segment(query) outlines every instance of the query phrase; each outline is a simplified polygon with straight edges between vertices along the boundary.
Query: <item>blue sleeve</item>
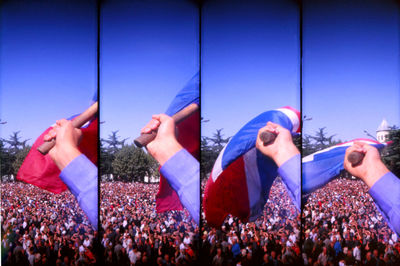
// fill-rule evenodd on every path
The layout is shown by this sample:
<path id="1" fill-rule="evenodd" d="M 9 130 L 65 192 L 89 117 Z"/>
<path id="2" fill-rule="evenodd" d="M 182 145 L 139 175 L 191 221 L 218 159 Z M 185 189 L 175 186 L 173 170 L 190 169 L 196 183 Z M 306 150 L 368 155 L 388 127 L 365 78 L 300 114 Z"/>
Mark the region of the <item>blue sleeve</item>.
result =
<path id="1" fill-rule="evenodd" d="M 184 148 L 175 154 L 161 167 L 160 172 L 167 180 L 171 186 L 176 192 L 182 204 L 188 211 L 197 224 L 199 224 L 200 200 L 200 179 L 199 172 L 200 166 L 198 161 L 189 153 Z"/>
<path id="2" fill-rule="evenodd" d="M 80 207 L 84 211 L 93 227 L 97 230 L 98 224 L 98 172 L 97 168 L 86 156 L 82 154 L 77 157 L 68 164 L 63 170 L 60 175 L 61 180 L 65 183 L 71 192 L 76 198 Z"/>
<path id="3" fill-rule="evenodd" d="M 373 198 L 381 213 L 387 221 L 390 227 L 400 236 L 400 179 L 396 177 L 393 173 L 389 172 L 384 175 L 370 188 L 369 193 Z"/>
<path id="4" fill-rule="evenodd" d="M 300 154 L 297 154 L 289 159 L 278 168 L 278 173 L 287 188 L 288 194 L 289 194 L 297 209 L 300 211 L 301 198 L 300 189 L 301 178 L 300 167 Z"/>

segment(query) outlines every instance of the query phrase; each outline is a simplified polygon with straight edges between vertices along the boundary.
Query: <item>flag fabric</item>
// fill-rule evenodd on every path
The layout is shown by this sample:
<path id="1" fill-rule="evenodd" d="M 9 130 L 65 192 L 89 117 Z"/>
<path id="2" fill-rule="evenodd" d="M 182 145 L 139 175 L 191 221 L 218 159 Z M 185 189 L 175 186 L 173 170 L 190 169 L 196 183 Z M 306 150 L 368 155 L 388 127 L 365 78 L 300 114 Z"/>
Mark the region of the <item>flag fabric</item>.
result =
<path id="1" fill-rule="evenodd" d="M 344 161 L 346 149 L 351 146 L 357 141 L 366 143 L 375 147 L 378 149 L 382 149 L 386 145 L 371 139 L 354 139 L 354 140 L 339 144 L 330 147 L 307 156 L 302 159 L 302 194 L 308 194 L 325 185 L 340 174 L 341 171 L 344 170 Z"/>
<path id="2" fill-rule="evenodd" d="M 36 149 L 44 143 L 43 137 L 53 128 L 49 127 L 38 137 L 21 166 L 17 174 L 17 179 L 54 193 L 60 193 L 67 190 L 67 186 L 59 179 L 60 171 L 51 158 L 49 154 L 43 155 Z M 98 120 L 96 117 L 86 126 L 81 128 L 82 132 L 82 139 L 78 147 L 80 151 L 88 157 L 93 163 L 97 165 Z M 73 120 L 74 116 L 68 120 Z"/>
<path id="3" fill-rule="evenodd" d="M 200 112 L 198 110 L 177 125 L 178 131 L 178 135 L 177 140 L 188 152 L 198 160 L 200 156 Z M 193 103 L 199 105 L 199 75 L 198 73 L 191 78 L 191 79 L 177 94 L 164 114 L 171 116 Z M 160 181 L 159 190 L 156 196 L 156 209 L 158 213 L 173 210 L 182 210 L 183 208 L 178 196 L 176 192 L 172 188 L 164 177 L 160 174 Z"/>
<path id="4" fill-rule="evenodd" d="M 213 169 L 206 185 L 203 205 L 207 222 L 210 226 L 220 227 L 227 215 L 231 214 L 245 221 L 256 219 L 262 212 L 265 204 L 268 198 L 269 192 L 273 182 L 277 175 L 277 167 L 273 160 L 265 156 L 256 149 L 255 145 L 259 129 L 265 126 L 269 121 L 278 124 L 287 129 L 293 132 L 299 132 L 300 128 L 300 113 L 296 110 L 290 107 L 282 108 L 265 112 L 256 117 L 249 122 L 236 133 L 220 153 L 214 165 Z"/>

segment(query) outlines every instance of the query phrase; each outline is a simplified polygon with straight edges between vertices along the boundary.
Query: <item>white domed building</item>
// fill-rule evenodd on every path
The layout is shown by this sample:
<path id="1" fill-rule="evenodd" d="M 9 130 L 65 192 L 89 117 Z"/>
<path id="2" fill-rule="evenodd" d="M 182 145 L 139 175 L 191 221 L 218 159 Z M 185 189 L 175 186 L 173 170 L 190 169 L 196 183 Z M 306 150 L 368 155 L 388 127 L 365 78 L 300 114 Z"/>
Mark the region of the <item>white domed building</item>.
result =
<path id="1" fill-rule="evenodd" d="M 377 140 L 381 143 L 384 143 L 388 141 L 389 134 L 391 130 L 386 119 L 383 119 L 380 125 L 379 126 L 376 131 L 376 136 Z"/>

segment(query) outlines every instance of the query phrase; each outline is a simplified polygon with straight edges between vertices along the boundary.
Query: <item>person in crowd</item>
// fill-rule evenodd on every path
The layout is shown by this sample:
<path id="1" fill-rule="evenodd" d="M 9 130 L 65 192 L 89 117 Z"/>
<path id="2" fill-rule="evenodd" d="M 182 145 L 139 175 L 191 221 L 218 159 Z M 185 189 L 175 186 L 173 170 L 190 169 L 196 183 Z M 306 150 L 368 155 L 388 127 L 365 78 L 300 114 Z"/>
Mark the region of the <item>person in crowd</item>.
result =
<path id="1" fill-rule="evenodd" d="M 186 208 L 182 211 L 172 211 L 161 213 L 156 213 L 156 196 L 158 189 L 158 184 L 146 184 L 138 182 L 129 183 L 115 182 L 102 182 L 101 187 L 101 206 L 100 213 L 102 246 L 107 265 L 191 265 L 198 259 L 198 230 L 200 203 L 199 162 L 188 153 L 178 142 L 175 135 L 175 124 L 171 117 L 162 114 L 153 116 L 153 118 L 141 131 L 145 134 L 156 130 L 157 134 L 154 140 L 146 145 L 147 151 L 157 160 L 161 167 L 160 171 L 177 193 L 182 204 Z"/>
<path id="2" fill-rule="evenodd" d="M 100 225 L 101 254 L 105 259 L 107 265 L 129 265 L 134 262 L 138 265 L 154 265 L 160 262 L 162 264 L 167 262 L 173 265 L 188 263 L 192 263 L 199 257 L 198 242 L 199 228 L 187 210 L 177 211 L 172 211 L 161 213 L 156 213 L 156 195 L 158 191 L 158 184 L 150 184 L 138 182 L 127 183 L 121 182 L 101 182 L 101 196 L 100 213 L 101 227 Z"/>
<path id="3" fill-rule="evenodd" d="M 58 194 L 51 193 L 29 184 L 18 182 L 1 183 L 1 196 L 2 204 L 1 208 L 2 260 L 2 265 L 56 265 L 57 261 L 62 262 L 67 261 L 73 265 L 79 261 L 90 265 L 96 262 L 94 254 L 98 253 L 95 241 L 97 233 L 80 207 L 73 194 L 68 191 Z"/>

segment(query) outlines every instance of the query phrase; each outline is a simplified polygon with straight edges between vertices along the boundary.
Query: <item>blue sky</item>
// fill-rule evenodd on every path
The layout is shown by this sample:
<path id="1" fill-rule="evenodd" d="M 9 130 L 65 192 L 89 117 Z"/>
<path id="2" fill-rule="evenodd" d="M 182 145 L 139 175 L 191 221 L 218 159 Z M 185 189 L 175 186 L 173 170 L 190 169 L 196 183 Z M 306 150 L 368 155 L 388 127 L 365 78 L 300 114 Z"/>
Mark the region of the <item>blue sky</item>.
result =
<path id="1" fill-rule="evenodd" d="M 298 10 L 296 6 L 286 3 L 273 4 L 260 3 L 248 4 L 219 1 L 209 1 L 202 10 L 202 116 L 210 121 L 202 125 L 202 135 L 211 136 L 218 128 L 224 128 L 225 136 L 231 136 L 253 117 L 267 110 L 289 105 L 299 108 L 299 40 Z M 164 112 L 177 92 L 192 76 L 198 69 L 199 34 L 198 29 L 198 12 L 195 5 L 181 1 L 167 4 L 158 2 L 154 5 L 143 3 L 109 2 L 104 5 L 102 11 L 101 120 L 106 122 L 101 126 L 101 137 L 105 138 L 114 130 L 119 130 L 119 135 L 131 142 L 154 113 Z"/>
<path id="2" fill-rule="evenodd" d="M 304 123 L 304 133 L 311 134 L 318 128 L 326 126 L 328 132 L 343 140 L 365 136 L 364 129 L 373 134 L 384 117 L 391 124 L 400 125 L 400 54 L 400 29 L 399 6 L 393 2 L 351 1 L 306 1 L 304 5 L 303 60 L 303 113 L 313 119 Z M 14 131 L 21 130 L 22 139 L 30 138 L 32 143 L 40 133 L 57 119 L 81 112 L 87 107 L 96 89 L 96 2 L 66 1 L 35 3 L 11 1 L 1 6 L 0 37 L 0 118 L 8 123 L 0 126 L 1 137 L 7 137 Z M 202 10 L 202 116 L 210 121 L 202 125 L 202 135 L 210 136 L 216 129 L 224 128 L 225 136 L 231 136 L 249 120 L 263 111 L 289 105 L 300 108 L 299 73 L 299 15 L 297 6 L 291 1 L 276 1 L 247 3 L 239 1 L 209 1 Z M 198 70 L 199 53 L 198 10 L 191 1 L 134 1 L 107 1 L 102 6 L 101 23 L 101 120 L 106 122 L 101 126 L 101 137 L 106 137 L 114 130 L 120 130 L 119 135 L 132 141 L 154 113 L 164 112 L 175 95 Z"/>
<path id="3" fill-rule="evenodd" d="M 300 109 L 299 70 L 300 55 L 299 32 L 299 11 L 297 5 L 292 1 L 255 1 L 251 3 L 244 1 L 208 1 L 202 11 L 203 18 L 202 35 L 202 116 L 210 121 L 202 124 L 202 135 L 211 136 L 217 129 L 224 128 L 225 137 L 234 135 L 241 127 L 254 117 L 265 111 L 288 105 Z"/>
<path id="4" fill-rule="evenodd" d="M 132 143 L 135 138 L 139 136 L 141 128 L 151 119 L 152 114 L 165 112 L 170 103 L 178 92 L 199 69 L 199 58 L 198 11 L 195 5 L 188 1 L 108 1 L 102 6 L 101 21 L 101 109 L 101 121 L 106 122 L 101 125 L 100 137 L 107 138 L 111 131 L 119 130 L 118 135 L 122 138 L 129 138 L 127 143 Z"/>
<path id="5" fill-rule="evenodd" d="M 0 74 L 0 119 L 8 123 L 0 126 L 0 137 L 7 138 L 14 131 L 21 131 L 20 136 L 24 139 L 30 139 L 29 143 L 32 144 L 41 133 L 58 119 L 80 113 L 88 107 L 97 87 L 96 58 L 96 47 L 97 25 L 95 1 L 70 1 L 44 2 L 10 1 L 1 5 L 0 24 L 0 59 L 1 63 Z"/>
<path id="6" fill-rule="evenodd" d="M 306 1 L 304 4 L 303 59 L 303 113 L 313 119 L 304 123 L 303 133 L 312 134 L 319 128 L 326 126 L 328 134 L 337 134 L 337 138 L 343 141 L 367 136 L 362 132 L 366 130 L 375 136 L 375 131 L 384 117 L 391 124 L 400 125 L 400 18 L 399 5 L 390 1 Z"/>

